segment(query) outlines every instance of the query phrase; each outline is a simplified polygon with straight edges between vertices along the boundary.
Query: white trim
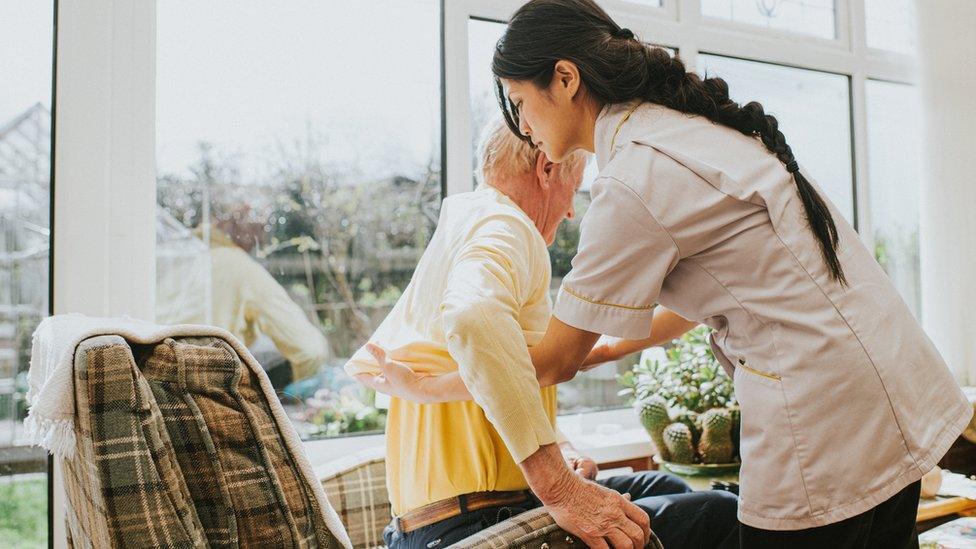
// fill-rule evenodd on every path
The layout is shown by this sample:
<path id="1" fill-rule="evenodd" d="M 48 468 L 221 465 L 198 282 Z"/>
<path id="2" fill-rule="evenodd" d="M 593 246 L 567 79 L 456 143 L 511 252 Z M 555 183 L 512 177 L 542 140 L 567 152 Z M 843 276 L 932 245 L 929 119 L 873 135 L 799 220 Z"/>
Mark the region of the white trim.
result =
<path id="1" fill-rule="evenodd" d="M 446 141 L 446 190 L 448 195 L 469 191 L 473 189 L 473 155 L 471 149 L 472 138 L 468 64 L 468 16 L 461 1 L 444 1 L 444 29 L 443 36 L 445 52 L 444 72 L 445 86 L 445 109 L 446 129 L 444 137 Z"/>
<path id="2" fill-rule="evenodd" d="M 155 3 L 137 0 L 62 0 L 59 4 L 56 116 L 54 219 L 54 313 L 78 312 L 102 316 L 127 315 L 152 321 L 154 313 L 155 272 Z"/>
<path id="3" fill-rule="evenodd" d="M 855 204 L 859 234 L 866 247 L 870 250 L 874 250 L 874 233 L 872 226 L 868 162 L 866 88 L 867 70 L 856 70 L 850 78 L 852 143 L 853 147 L 855 194 Z M 856 59 L 864 59 L 866 48 L 866 30 L 864 20 L 864 0 L 851 3 L 849 11 L 853 54 Z"/>
<path id="4" fill-rule="evenodd" d="M 58 6 L 54 189 L 53 256 L 54 313 L 78 312 L 93 315 L 125 315 L 152 320 L 154 313 L 155 276 L 155 2 L 142 0 L 60 0 Z M 53 547 L 66 547 L 63 491 L 60 466 L 54 461 Z"/>

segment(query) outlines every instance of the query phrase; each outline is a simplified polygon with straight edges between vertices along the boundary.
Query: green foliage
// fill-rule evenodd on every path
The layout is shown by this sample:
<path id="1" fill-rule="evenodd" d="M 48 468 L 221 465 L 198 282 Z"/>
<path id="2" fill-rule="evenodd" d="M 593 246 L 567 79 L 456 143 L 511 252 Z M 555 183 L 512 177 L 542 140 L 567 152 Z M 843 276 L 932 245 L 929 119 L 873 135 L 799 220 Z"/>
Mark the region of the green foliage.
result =
<path id="1" fill-rule="evenodd" d="M 673 419 L 675 422 L 682 423 L 688 427 L 692 437 L 693 443 L 697 445 L 697 444 L 702 432 L 701 416 L 696 412 L 683 409 L 679 409 L 679 411 L 675 414 Z"/>
<path id="2" fill-rule="evenodd" d="M 663 433 L 666 427 L 672 422 L 667 408 L 667 404 L 661 399 L 657 397 L 651 397 L 642 403 L 639 411 L 639 415 L 642 425 L 649 434 L 654 445 L 654 448 L 658 455 L 665 459 L 669 459 L 669 454 L 663 437 Z"/>
<path id="3" fill-rule="evenodd" d="M 364 401 L 360 394 L 361 389 L 352 385 L 349 389 L 337 391 L 326 389 L 319 389 L 313 397 L 305 400 L 304 408 L 297 419 L 302 421 L 302 436 L 336 436 L 344 434 L 374 431 L 381 431 L 385 428 L 386 410 L 378 409 Z"/>
<path id="4" fill-rule="evenodd" d="M 31 475 L 29 480 L 21 480 L 17 477 L 0 477 L 0 537 L 3 547 L 12 549 L 17 548 L 47 547 L 47 488 L 45 479 Z"/>
<path id="5" fill-rule="evenodd" d="M 685 423 L 675 422 L 666 427 L 663 434 L 665 443 L 672 462 L 678 463 L 689 464 L 695 461 L 696 454 L 692 434 Z"/>
<path id="6" fill-rule="evenodd" d="M 729 409 L 714 408 L 701 415 L 702 431 L 701 440 L 697 446 L 702 463 L 728 463 L 732 461 L 734 453 L 734 447 L 731 430 L 733 426 L 733 422 Z"/>
<path id="7" fill-rule="evenodd" d="M 549 248 L 553 279 L 558 279 L 566 275 L 571 269 L 572 260 L 577 251 L 580 234 L 580 222 L 590 203 L 589 191 L 580 191 L 575 198 L 575 215 L 573 219 L 564 221 L 558 227 L 553 244 Z"/>
<path id="8" fill-rule="evenodd" d="M 700 413 L 712 408 L 732 406 L 735 401 L 732 381 L 715 358 L 706 339 L 711 328 L 701 326 L 673 341 L 666 353 L 667 359 L 663 361 L 647 359 L 634 366 L 632 370 L 618 377 L 618 382 L 626 388 L 620 393 L 629 397 L 632 402 L 640 403 L 654 396 L 661 398 L 678 414 L 684 411 Z"/>
<path id="9" fill-rule="evenodd" d="M 644 360 L 622 375 L 617 376 L 618 382 L 625 387 L 620 394 L 627 395 L 638 410 L 642 424 L 648 431 L 657 452 L 663 459 L 676 463 L 727 463 L 733 461 L 737 452 L 740 413 L 734 395 L 733 383 L 715 358 L 707 339 L 711 328 L 700 326 L 672 342 L 667 350 L 665 360 Z"/>

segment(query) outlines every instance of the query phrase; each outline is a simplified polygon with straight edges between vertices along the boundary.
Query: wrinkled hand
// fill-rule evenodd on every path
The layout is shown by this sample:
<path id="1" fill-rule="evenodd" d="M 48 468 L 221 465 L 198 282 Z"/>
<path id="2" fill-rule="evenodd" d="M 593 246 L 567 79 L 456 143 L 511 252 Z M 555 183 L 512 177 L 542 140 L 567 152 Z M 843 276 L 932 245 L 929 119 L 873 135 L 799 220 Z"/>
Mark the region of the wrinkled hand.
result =
<path id="1" fill-rule="evenodd" d="M 582 477 L 588 480 L 595 480 L 599 469 L 595 461 L 587 457 L 580 456 L 570 458 L 567 460 L 571 469 Z"/>
<path id="2" fill-rule="evenodd" d="M 546 508 L 557 524 L 570 533 L 580 538 L 587 546 L 602 549 L 635 549 L 644 547 L 650 538 L 650 520 L 647 513 L 629 501 L 629 494 L 623 495 L 595 483 L 579 479 L 572 488 L 568 488 L 557 501 L 547 503 Z"/>
<path id="3" fill-rule="evenodd" d="M 381 371 L 379 375 L 359 374 L 355 376 L 360 383 L 383 394 L 409 400 L 418 400 L 422 394 L 420 387 L 421 380 L 430 374 L 417 374 L 405 364 L 387 359 L 387 351 L 375 343 L 368 343 L 365 348 L 376 360 Z"/>

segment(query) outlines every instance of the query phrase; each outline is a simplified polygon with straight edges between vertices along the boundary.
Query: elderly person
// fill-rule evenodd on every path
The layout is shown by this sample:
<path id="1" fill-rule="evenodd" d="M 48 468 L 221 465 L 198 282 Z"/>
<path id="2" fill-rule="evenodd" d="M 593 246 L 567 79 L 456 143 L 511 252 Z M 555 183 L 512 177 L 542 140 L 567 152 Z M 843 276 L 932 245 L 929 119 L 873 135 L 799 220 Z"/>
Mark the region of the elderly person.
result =
<path id="1" fill-rule="evenodd" d="M 726 492 L 693 493 L 680 479 L 655 472 L 616 477 L 595 483 L 596 463 L 574 454 L 566 442 L 567 456 L 561 454 L 554 425 L 557 406 L 554 379 L 546 379 L 541 389 L 527 348 L 543 338 L 550 315 L 550 264 L 546 246 L 553 241 L 560 221 L 573 216 L 573 197 L 581 182 L 585 161 L 577 154 L 558 166 L 514 136 L 500 122 L 490 126 L 480 148 L 480 186 L 474 191 L 445 198 L 438 227 L 406 290 L 372 338 L 380 345 L 358 350 L 345 370 L 373 387 L 388 360 L 436 380 L 437 375 L 458 371 L 474 400 L 424 404 L 393 397 L 387 421 L 388 483 L 395 519 L 384 534 L 391 548 L 447 546 L 510 516 L 546 504 L 552 514 L 595 514 L 608 517 L 616 528 L 615 546 L 643 546 L 651 525 L 667 547 L 713 547 L 736 542 L 736 497 Z M 599 509 L 579 508 L 576 502 L 582 493 L 601 503 Z"/>

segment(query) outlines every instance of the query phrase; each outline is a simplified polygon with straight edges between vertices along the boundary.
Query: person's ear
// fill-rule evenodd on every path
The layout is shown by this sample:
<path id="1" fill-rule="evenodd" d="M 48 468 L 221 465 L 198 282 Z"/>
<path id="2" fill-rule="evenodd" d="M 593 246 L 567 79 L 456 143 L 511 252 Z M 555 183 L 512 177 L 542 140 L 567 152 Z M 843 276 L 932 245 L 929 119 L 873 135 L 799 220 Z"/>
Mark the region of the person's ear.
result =
<path id="1" fill-rule="evenodd" d="M 578 67 L 574 62 L 566 60 L 558 60 L 554 67 L 554 73 L 553 82 L 557 90 L 565 93 L 567 97 L 571 99 L 575 98 L 580 88 L 581 79 Z"/>
<path id="2" fill-rule="evenodd" d="M 540 152 L 537 157 L 535 169 L 536 177 L 541 188 L 545 190 L 549 189 L 551 185 L 551 180 L 557 167 L 556 164 L 550 161 L 545 154 Z"/>

